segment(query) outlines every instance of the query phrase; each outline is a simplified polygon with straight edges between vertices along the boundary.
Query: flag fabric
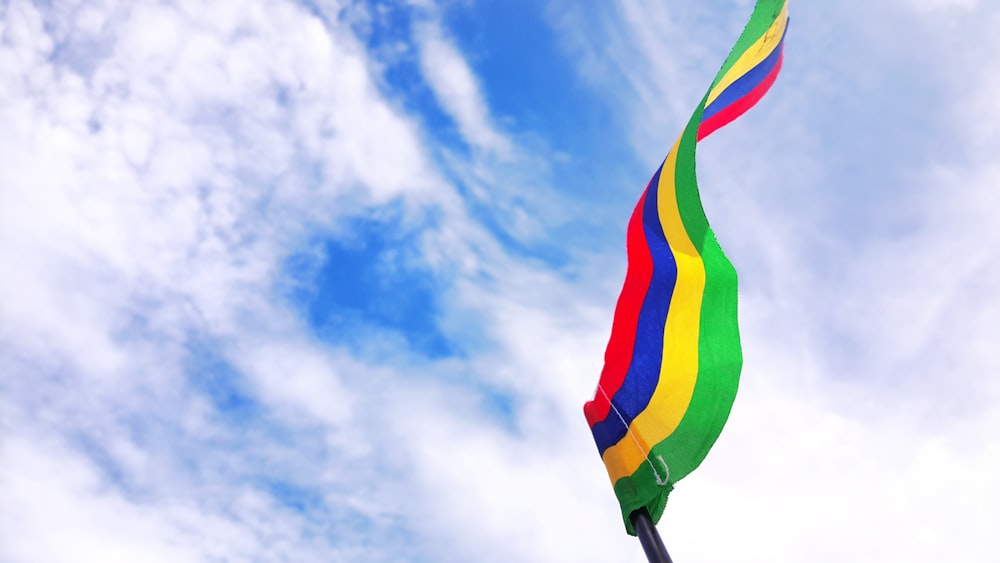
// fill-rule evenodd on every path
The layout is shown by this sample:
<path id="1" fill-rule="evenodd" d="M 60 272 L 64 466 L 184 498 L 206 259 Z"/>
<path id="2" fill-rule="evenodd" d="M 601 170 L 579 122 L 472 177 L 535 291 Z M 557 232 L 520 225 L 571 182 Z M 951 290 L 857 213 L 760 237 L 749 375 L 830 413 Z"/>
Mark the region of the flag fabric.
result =
<path id="1" fill-rule="evenodd" d="M 737 389 L 742 360 L 737 321 L 737 279 L 735 270 L 723 252 L 709 226 L 701 204 L 695 173 L 696 143 L 745 112 L 759 101 L 775 80 L 782 63 L 784 38 L 788 20 L 786 0 L 758 0 L 748 23 L 686 127 L 650 181 L 633 212 L 627 228 L 628 270 L 616 308 L 604 366 L 594 398 L 583 409 L 618 498 L 628 534 L 636 535 L 628 515 L 644 506 L 657 523 L 673 486 L 701 463 L 726 423 Z"/>

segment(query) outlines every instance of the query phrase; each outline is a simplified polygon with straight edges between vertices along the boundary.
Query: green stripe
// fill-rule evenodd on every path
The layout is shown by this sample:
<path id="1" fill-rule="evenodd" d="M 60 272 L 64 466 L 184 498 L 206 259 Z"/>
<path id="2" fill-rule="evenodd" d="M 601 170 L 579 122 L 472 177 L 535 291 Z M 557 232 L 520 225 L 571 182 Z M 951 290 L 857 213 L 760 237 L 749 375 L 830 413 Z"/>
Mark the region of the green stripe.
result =
<path id="1" fill-rule="evenodd" d="M 737 280 L 735 270 L 719 246 L 703 212 L 695 175 L 695 150 L 698 128 L 703 110 L 704 99 L 685 130 L 678 148 L 675 182 L 681 218 L 704 263 L 706 274 L 701 313 L 698 350 L 699 371 L 690 403 L 680 423 L 672 434 L 652 448 L 649 456 L 655 461 L 661 455 L 671 472 L 667 486 L 659 486 L 649 463 L 642 464 L 632 476 L 619 479 L 613 487 L 619 500 L 628 533 L 635 534 L 627 515 L 645 505 L 655 522 L 659 520 L 674 484 L 692 471 L 702 462 L 724 426 L 736 394 L 742 361 L 737 320 Z"/>
<path id="2" fill-rule="evenodd" d="M 705 217 L 698 191 L 695 166 L 697 132 L 703 110 L 703 101 L 686 127 L 678 149 L 675 181 L 681 218 L 704 263 L 706 284 L 702 300 L 698 350 L 698 376 L 690 403 L 677 429 L 668 437 L 653 448 L 653 458 L 662 454 L 670 469 L 672 482 L 677 482 L 699 465 L 718 436 L 727 418 L 736 393 L 742 361 L 737 319 L 737 276 L 734 268 L 721 249 Z"/>

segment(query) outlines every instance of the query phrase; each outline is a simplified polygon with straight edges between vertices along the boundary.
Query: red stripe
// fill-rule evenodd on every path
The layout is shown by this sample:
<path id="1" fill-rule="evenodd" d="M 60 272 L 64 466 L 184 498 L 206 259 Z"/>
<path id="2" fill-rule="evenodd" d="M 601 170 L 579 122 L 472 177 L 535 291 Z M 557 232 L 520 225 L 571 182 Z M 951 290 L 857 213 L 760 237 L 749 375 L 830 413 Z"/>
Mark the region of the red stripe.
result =
<path id="1" fill-rule="evenodd" d="M 698 142 L 740 116 L 754 106 L 766 93 L 774 83 L 782 66 L 783 60 L 783 51 L 772 71 L 759 85 L 742 97 L 700 124 L 697 138 Z"/>
<path id="2" fill-rule="evenodd" d="M 627 244 L 628 266 L 624 285 L 616 307 L 611 335 L 605 356 L 605 363 L 599 382 L 605 393 L 597 392 L 594 399 L 584 404 L 584 413 L 591 427 L 606 418 L 610 410 L 609 397 L 613 397 L 622 385 L 632 361 L 639 315 L 653 276 L 653 260 L 647 243 L 643 221 L 643 210 L 648 192 L 652 183 L 652 179 L 635 208 L 629 222 L 627 232 Z"/>

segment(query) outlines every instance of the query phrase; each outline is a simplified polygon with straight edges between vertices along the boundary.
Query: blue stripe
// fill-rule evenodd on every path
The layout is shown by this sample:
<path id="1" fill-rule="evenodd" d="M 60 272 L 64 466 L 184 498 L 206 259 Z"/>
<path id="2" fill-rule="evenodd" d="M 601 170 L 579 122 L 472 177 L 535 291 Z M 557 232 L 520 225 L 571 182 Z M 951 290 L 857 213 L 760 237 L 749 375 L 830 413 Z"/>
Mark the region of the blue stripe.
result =
<path id="1" fill-rule="evenodd" d="M 737 101 L 752 91 L 769 76 L 780 58 L 783 47 L 784 36 L 768 57 L 763 60 L 724 90 L 705 110 L 702 117 L 702 123 Z M 787 35 L 787 25 L 785 31 Z"/>
<path id="2" fill-rule="evenodd" d="M 652 188 L 647 194 L 643 211 L 643 225 L 649 250 L 653 260 L 653 273 L 637 322 L 636 339 L 630 366 L 622 385 L 612 398 L 612 408 L 607 417 L 593 426 L 592 430 L 597 447 L 602 455 L 606 449 L 620 441 L 627 433 L 627 427 L 647 406 L 657 385 L 662 362 L 664 328 L 677 278 L 677 267 L 675 258 L 668 244 L 659 219 L 658 206 L 658 189 L 662 164 L 649 184 Z"/>

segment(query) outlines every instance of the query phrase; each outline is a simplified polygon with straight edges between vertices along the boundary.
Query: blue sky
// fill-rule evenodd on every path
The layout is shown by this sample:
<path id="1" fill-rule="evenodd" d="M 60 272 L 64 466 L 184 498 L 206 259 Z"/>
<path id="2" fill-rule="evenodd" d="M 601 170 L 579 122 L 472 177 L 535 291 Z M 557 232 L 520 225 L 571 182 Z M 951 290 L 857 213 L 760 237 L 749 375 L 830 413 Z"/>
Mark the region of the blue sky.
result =
<path id="1" fill-rule="evenodd" d="M 205 2 L 9 1 L 0 9 L 0 561 L 644 561 L 639 544 L 624 533 L 614 496 L 581 412 L 596 383 L 625 264 L 624 226 L 638 196 L 728 52 L 753 7 L 749 0 L 571 2 L 567 0 L 358 2 L 265 0 Z M 699 178 L 708 217 L 741 276 L 740 315 L 746 365 L 730 422 L 703 466 L 677 486 L 659 527 L 676 561 L 994 560 L 999 539 L 1000 403 L 998 206 L 1000 7 L 974 0 L 881 0 L 858 5 L 792 1 L 784 70 L 758 107 L 699 146 Z"/>

